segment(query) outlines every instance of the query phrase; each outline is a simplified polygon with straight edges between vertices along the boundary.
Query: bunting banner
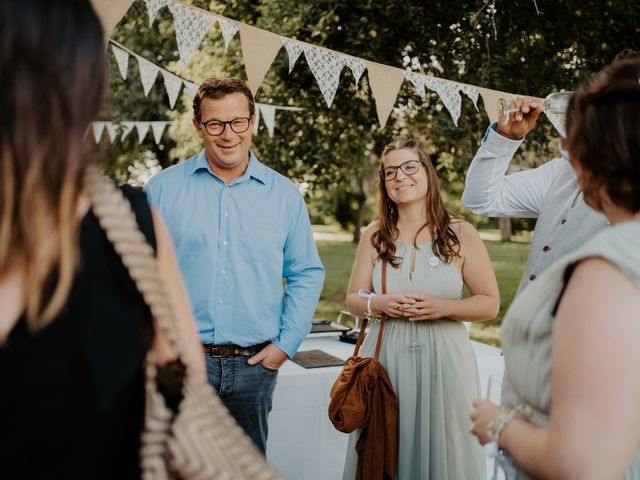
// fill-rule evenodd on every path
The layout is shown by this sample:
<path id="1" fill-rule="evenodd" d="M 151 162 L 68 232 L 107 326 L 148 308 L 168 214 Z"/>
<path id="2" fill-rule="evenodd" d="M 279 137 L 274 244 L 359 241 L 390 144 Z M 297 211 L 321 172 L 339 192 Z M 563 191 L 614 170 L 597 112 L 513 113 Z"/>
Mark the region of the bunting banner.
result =
<path id="1" fill-rule="evenodd" d="M 170 0 L 145 0 L 147 8 L 149 19 L 149 26 L 151 27 L 159 10 L 163 7 L 169 4 Z"/>
<path id="2" fill-rule="evenodd" d="M 340 82 L 340 76 L 345 65 L 351 69 L 357 87 L 363 74 L 367 71 L 372 95 L 375 102 L 380 125 L 384 127 L 394 105 L 401 86 L 405 79 L 413 84 L 418 95 L 425 99 L 426 88 L 436 93 L 457 126 L 462 106 L 462 94 L 473 102 L 474 106 L 478 110 L 477 98 L 482 97 L 485 111 L 492 122 L 497 119 L 497 101 L 501 98 L 513 98 L 514 94 L 440 78 L 430 75 L 413 72 L 351 56 L 332 50 L 285 37 L 217 15 L 203 9 L 184 4 L 177 0 L 145 0 L 151 25 L 160 9 L 166 6 L 173 15 L 177 42 L 181 63 L 185 66 L 199 46 L 202 40 L 215 23 L 219 25 L 226 49 L 235 34 L 239 32 L 244 63 L 250 89 L 255 94 L 279 51 L 284 45 L 289 58 L 289 73 L 303 52 L 328 107 L 331 107 Z M 153 70 L 148 69 L 143 84 L 147 89 L 150 82 L 155 81 Z M 557 130 L 562 131 L 562 120 L 546 115 Z M 185 94 L 194 90 L 183 81 Z M 171 102 L 175 94 L 167 92 Z"/>
<path id="3" fill-rule="evenodd" d="M 184 84 L 183 94 L 193 98 L 199 87 L 196 83 L 187 80 L 157 65 L 143 57 L 127 49 L 115 41 L 110 41 L 113 53 L 123 79 L 126 79 L 126 68 L 121 67 L 122 64 L 127 65 L 130 54 L 136 59 L 140 68 L 140 74 L 144 92 L 147 96 L 155 81 L 159 72 L 163 78 L 170 108 L 174 108 L 181 89 Z M 268 104 L 255 103 L 256 113 L 256 119 L 253 133 L 258 133 L 259 123 L 261 117 L 270 137 L 273 137 L 275 129 L 275 116 L 277 110 L 290 111 L 302 111 L 303 108 Z M 101 137 L 105 128 L 109 131 L 111 143 L 115 140 L 115 130 L 117 126 L 112 125 L 108 122 L 94 122 L 93 131 L 97 143 Z M 145 124 L 126 122 L 127 130 L 123 129 L 124 138 L 132 131 L 135 127 L 140 138 L 144 138 L 148 129 Z M 165 122 L 149 122 L 157 144 L 162 134 L 157 131 Z"/>
<path id="4" fill-rule="evenodd" d="M 103 29 L 105 44 L 107 43 L 113 29 L 127 12 L 134 0 L 91 0 L 91 3 L 102 25 Z"/>
<path id="5" fill-rule="evenodd" d="M 123 121 L 118 124 L 107 121 L 95 121 L 91 123 L 95 142 L 100 144 L 106 129 L 110 143 L 114 143 L 120 132 L 120 139 L 124 140 L 135 128 L 137 133 L 138 143 L 141 144 L 145 139 L 150 129 L 151 129 L 155 143 L 160 145 L 164 130 L 173 122 L 169 121 Z"/>
<path id="6" fill-rule="evenodd" d="M 243 24 L 239 24 L 242 51 L 243 55 L 245 68 L 248 80 L 248 84 L 253 94 L 255 95 L 266 74 L 282 46 L 282 43 L 278 36 L 257 28 Z"/>
<path id="7" fill-rule="evenodd" d="M 377 113 L 380 125 L 384 127 L 395 103 L 400 88 L 404 80 L 404 71 L 392 67 L 372 62 L 366 61 L 369 81 L 372 93 L 375 100 Z"/>
<path id="8" fill-rule="evenodd" d="M 175 25 L 176 39 L 181 60 L 183 66 L 186 66 L 191 57 L 199 47 L 202 40 L 206 34 L 215 22 L 215 18 L 211 15 L 207 15 L 201 14 L 202 10 L 186 6 L 177 2 L 169 2 L 167 5 L 173 16 Z"/>
<path id="9" fill-rule="evenodd" d="M 174 107 L 183 83 L 183 80 L 178 76 L 173 74 L 165 69 L 161 69 L 161 72 L 163 79 L 169 102 L 170 108 L 173 109 Z"/>
<path id="10" fill-rule="evenodd" d="M 136 55 L 136 59 L 138 63 L 139 67 L 140 78 L 143 86 L 143 91 L 145 96 L 148 96 L 149 92 L 155 81 L 159 72 L 159 68 L 158 66 L 142 57 Z"/>

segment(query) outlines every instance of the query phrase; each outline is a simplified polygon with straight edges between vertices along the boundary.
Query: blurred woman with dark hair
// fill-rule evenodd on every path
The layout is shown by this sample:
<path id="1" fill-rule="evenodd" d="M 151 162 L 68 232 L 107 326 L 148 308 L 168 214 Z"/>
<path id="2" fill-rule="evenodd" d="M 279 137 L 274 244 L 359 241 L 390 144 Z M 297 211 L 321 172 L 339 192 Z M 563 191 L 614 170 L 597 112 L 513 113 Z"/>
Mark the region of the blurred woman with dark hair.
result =
<path id="1" fill-rule="evenodd" d="M 640 364 L 640 143 L 640 60 L 617 60 L 575 92 L 569 102 L 566 117 L 567 133 L 566 146 L 586 203 L 606 215 L 611 225 L 574 253 L 558 261 L 515 300 L 504 321 L 502 333 L 506 367 L 505 379 L 518 397 L 516 403 L 501 408 L 483 400 L 474 401 L 473 431 L 481 443 L 496 441 L 515 463 L 507 466 L 517 478 L 581 479 L 640 479 L 640 376 L 637 369 Z M 507 465 L 510 459 L 506 455 L 499 462 Z"/>
<path id="2" fill-rule="evenodd" d="M 387 371 L 399 402 L 399 434 L 397 479 L 473 480 L 486 478 L 483 451 L 469 437 L 466 415 L 473 399 L 478 395 L 478 376 L 474 353 L 463 321 L 480 321 L 495 318 L 499 309 L 499 295 L 496 279 L 485 247 L 477 232 L 469 223 L 451 218 L 443 203 L 436 171 L 427 154 L 412 140 L 401 140 L 388 145 L 382 152 L 378 201 L 379 211 L 377 220 L 367 227 L 359 244 L 348 288 L 347 307 L 356 315 L 386 315 L 379 360 Z M 354 479 L 357 455 L 355 449 L 360 432 L 353 432 L 349 442 L 349 449 L 343 479 Z M 373 356 L 380 324 L 373 324 L 361 348 L 362 356 Z M 382 264 L 385 260 L 391 268 L 387 269 L 387 294 L 381 294 Z M 470 297 L 462 299 L 464 284 L 469 289 Z M 373 293 L 363 296 L 361 290 Z"/>
<path id="3" fill-rule="evenodd" d="M 105 56 L 101 26 L 88 0 L 3 0 L 0 4 L 0 306 L 0 477 L 7 478 L 139 478 L 139 447 L 144 405 L 143 364 L 150 347 L 161 361 L 173 357 L 166 342 L 155 335 L 150 312 L 99 224 L 80 185 L 87 166 L 82 154 L 85 135 L 100 106 L 105 78 Z M 204 369 L 190 310 L 178 272 L 169 237 L 158 216 L 151 212 L 143 194 L 129 189 L 124 190 L 144 235 L 155 250 L 163 282 L 169 291 L 183 338 L 193 347 L 188 351 L 193 364 Z"/>

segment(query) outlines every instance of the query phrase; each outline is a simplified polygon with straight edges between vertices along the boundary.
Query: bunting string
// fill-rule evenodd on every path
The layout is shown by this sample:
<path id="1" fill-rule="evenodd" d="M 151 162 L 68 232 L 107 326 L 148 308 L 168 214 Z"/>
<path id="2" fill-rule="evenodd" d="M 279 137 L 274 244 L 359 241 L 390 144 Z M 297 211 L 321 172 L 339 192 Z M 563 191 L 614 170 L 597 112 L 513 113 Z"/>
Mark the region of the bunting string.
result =
<path id="1" fill-rule="evenodd" d="M 127 78 L 129 56 L 133 56 L 138 63 L 143 91 L 146 97 L 157 80 L 158 74 L 162 76 L 170 108 L 174 108 L 181 89 L 183 87 L 183 94 L 193 97 L 199 88 L 198 84 L 194 83 L 163 68 L 130 50 L 117 42 L 110 40 L 111 48 L 123 80 Z M 256 113 L 255 133 L 258 133 L 259 120 L 261 116 L 270 138 L 274 136 L 275 129 L 275 118 L 277 110 L 288 111 L 302 111 L 303 108 L 259 103 L 255 103 Z M 134 122 L 120 122 L 125 126 L 123 138 L 127 136 L 135 126 L 138 130 L 138 135 L 144 137 L 146 133 L 139 130 L 145 126 L 139 126 Z M 98 135 L 95 128 L 99 128 L 99 136 L 101 136 L 106 125 L 94 126 L 94 135 Z M 170 0 L 162 0 L 167 2 Z"/>
<path id="2" fill-rule="evenodd" d="M 379 64 L 333 50 L 286 37 L 251 26 L 175 0 L 145 0 L 151 25 L 160 8 L 167 6 L 173 15 L 181 62 L 185 66 L 208 31 L 217 22 L 223 34 L 226 48 L 236 32 L 240 31 L 240 38 L 249 86 L 255 94 L 280 49 L 284 46 L 289 59 L 289 74 L 303 53 L 328 107 L 331 107 L 340 83 L 340 77 L 345 65 L 351 69 L 357 86 L 363 73 L 367 70 L 373 98 L 375 102 L 380 125 L 384 127 L 396 101 L 399 91 L 404 80 L 413 84 L 416 94 L 425 99 L 426 89 L 435 92 L 457 125 L 460 115 L 463 95 L 472 101 L 476 110 L 478 97 L 482 96 L 485 110 L 492 122 L 497 120 L 496 103 L 499 98 L 514 98 L 514 94 L 449 80 L 425 74 L 413 72 L 391 66 Z M 549 116 L 557 130 L 562 122 Z M 386 75 L 390 78 L 380 78 L 379 75 Z"/>

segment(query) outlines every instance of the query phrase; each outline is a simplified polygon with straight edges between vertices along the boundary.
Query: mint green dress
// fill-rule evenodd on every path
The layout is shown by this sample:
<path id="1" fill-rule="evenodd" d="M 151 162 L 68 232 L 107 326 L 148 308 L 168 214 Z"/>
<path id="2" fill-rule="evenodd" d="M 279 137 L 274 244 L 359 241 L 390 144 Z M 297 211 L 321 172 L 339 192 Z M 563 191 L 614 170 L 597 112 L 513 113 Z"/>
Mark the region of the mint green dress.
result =
<path id="1" fill-rule="evenodd" d="M 502 325 L 502 344 L 505 357 L 505 384 L 506 390 L 503 394 L 503 403 L 507 405 L 526 404 L 534 410 L 533 423 L 538 426 L 546 426 L 549 422 L 549 416 L 551 404 L 552 350 L 553 327 L 555 318 L 553 312 L 565 283 L 565 270 L 580 260 L 591 257 L 601 257 L 612 263 L 640 287 L 640 221 L 629 221 L 610 227 L 599 233 L 575 252 L 560 259 L 546 270 L 517 297 L 508 311 Z M 623 479 L 627 480 L 640 480 L 640 448 Z M 530 478 L 523 472 L 518 470 L 517 480 Z"/>
<path id="2" fill-rule="evenodd" d="M 399 402 L 399 438 L 397 480 L 486 480 L 486 470 L 483 450 L 469 431 L 471 402 L 480 396 L 476 359 L 466 328 L 462 322 L 446 319 L 431 321 L 410 322 L 404 319 L 389 319 L 385 321 L 380 360 L 387 372 Z M 446 264 L 433 255 L 430 244 L 420 245 L 416 251 L 414 272 L 410 271 L 410 260 L 414 249 L 412 245 L 397 244 L 396 254 L 405 259 L 398 269 L 387 267 L 387 293 L 418 293 L 436 297 L 458 299 L 462 297 L 463 280 L 455 263 Z M 357 461 L 355 446 L 360 433 L 356 431 L 350 435 L 343 479 L 352 480 L 355 476 Z M 363 343 L 360 355 L 373 357 L 380 324 L 374 323 Z M 374 290 L 381 294 L 381 261 L 374 266 L 373 279 Z"/>

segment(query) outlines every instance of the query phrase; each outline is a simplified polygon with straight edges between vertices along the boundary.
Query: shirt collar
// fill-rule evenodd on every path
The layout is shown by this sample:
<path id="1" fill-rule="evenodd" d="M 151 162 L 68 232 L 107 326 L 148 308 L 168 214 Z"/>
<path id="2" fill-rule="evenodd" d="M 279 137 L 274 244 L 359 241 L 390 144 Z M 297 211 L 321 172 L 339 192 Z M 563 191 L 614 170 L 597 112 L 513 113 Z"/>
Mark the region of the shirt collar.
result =
<path id="1" fill-rule="evenodd" d="M 238 183 L 250 178 L 252 178 L 263 184 L 266 184 L 266 168 L 261 162 L 260 163 L 251 149 L 249 152 L 249 162 L 245 173 L 240 177 L 231 183 Z M 210 164 L 207 160 L 205 151 L 203 148 L 200 153 L 196 156 L 191 173 L 192 174 L 200 170 L 205 169 L 213 175 L 219 178 L 211 168 Z"/>

